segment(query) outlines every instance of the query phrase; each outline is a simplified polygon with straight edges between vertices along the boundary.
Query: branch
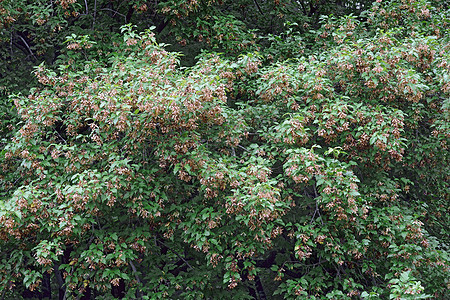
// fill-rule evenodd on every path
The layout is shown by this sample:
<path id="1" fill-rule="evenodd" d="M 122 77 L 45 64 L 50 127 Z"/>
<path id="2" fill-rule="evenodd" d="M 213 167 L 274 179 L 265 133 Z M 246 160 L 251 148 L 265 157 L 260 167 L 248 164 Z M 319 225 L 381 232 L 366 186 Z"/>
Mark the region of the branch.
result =
<path id="1" fill-rule="evenodd" d="M 139 277 L 137 273 L 137 270 L 135 266 L 131 260 L 129 263 L 132 269 L 134 274 L 135 274 L 135 279 L 136 277 L 137 282 L 141 284 L 142 282 Z"/>
<path id="2" fill-rule="evenodd" d="M 169 21 L 167 20 L 163 21 L 158 25 L 158 27 L 156 29 L 157 33 L 161 33 L 164 29 L 169 23 Z"/>
<path id="3" fill-rule="evenodd" d="M 130 5 L 129 9 L 126 16 L 126 23 L 129 23 L 134 12 L 134 6 L 132 5 Z"/>
<path id="4" fill-rule="evenodd" d="M 64 299 L 66 296 L 66 289 L 64 280 L 59 269 L 60 264 L 55 263 L 54 266 L 54 272 L 58 286 L 59 291 L 65 292 L 64 293 Z"/>
<path id="5" fill-rule="evenodd" d="M 12 54 L 14 54 L 13 49 L 13 34 L 11 30 L 10 41 L 10 47 L 11 57 L 12 59 L 14 55 Z"/>
<path id="6" fill-rule="evenodd" d="M 129 263 L 132 269 L 135 276 L 136 280 L 139 284 L 142 284 L 142 282 L 139 277 L 137 271 L 136 267 L 135 266 L 131 260 Z M 141 299 L 142 299 L 142 295 L 140 290 L 138 290 L 137 293 L 138 298 Z"/>
<path id="7" fill-rule="evenodd" d="M 299 2 L 302 8 L 304 15 L 307 16 L 308 14 L 305 6 L 303 2 L 304 1 L 299 0 L 298 2 Z"/>
<path id="8" fill-rule="evenodd" d="M 125 19 L 126 22 L 126 16 L 122 14 L 115 10 L 108 8 L 103 8 L 99 10 L 104 10 L 111 11 L 115 13 L 113 16 L 113 18 L 116 14 L 119 15 Z"/>
<path id="9" fill-rule="evenodd" d="M 281 268 L 285 268 L 283 267 L 288 263 L 292 263 L 301 264 L 305 267 L 309 268 L 310 267 L 315 267 L 323 264 L 325 262 L 321 261 L 321 259 L 319 256 L 319 261 L 316 263 L 309 264 L 305 264 L 300 261 L 291 261 L 293 260 L 286 261 L 282 264 Z"/>
<path id="10" fill-rule="evenodd" d="M 94 7 L 93 18 L 92 29 L 94 29 L 96 20 L 97 6 L 97 0 L 95 0 L 94 3 Z"/>
<path id="11" fill-rule="evenodd" d="M 6 293 L 8 289 L 5 287 L 3 291 L 1 296 L 1 300 L 5 300 Z M 8 285 L 12 282 L 10 281 L 12 280 L 8 279 Z M 9 275 L 9 279 L 10 278 L 13 276 Z"/>
<path id="12" fill-rule="evenodd" d="M 312 224 L 315 218 L 316 214 L 319 214 L 320 217 L 320 214 L 318 206 L 318 202 L 316 199 L 316 205 L 314 213 L 310 221 L 310 224 Z"/>
<path id="13" fill-rule="evenodd" d="M 236 146 L 242 149 L 247 152 L 251 152 L 249 150 L 244 147 L 240 145 L 238 145 Z"/>
<path id="14" fill-rule="evenodd" d="M 316 200 L 315 203 L 316 206 L 315 209 L 314 213 L 311 219 L 310 224 L 312 224 L 315 218 L 316 214 L 318 214 L 320 218 L 320 216 L 321 216 L 319 207 L 318 206 L 318 200 Z M 315 196 L 316 199 L 318 197 L 317 189 L 316 191 L 316 187 L 317 186 L 313 185 Z M 321 222 L 323 226 L 323 221 L 321 218 Z"/>
<path id="15" fill-rule="evenodd" d="M 25 45 L 32 56 L 36 61 L 37 59 L 32 51 L 30 47 L 26 41 L 22 36 L 18 34 L 17 36 L 22 40 Z"/>
<path id="16" fill-rule="evenodd" d="M 87 0 L 84 0 L 85 5 L 85 9 L 86 13 L 84 14 L 88 15 L 89 11 L 88 10 L 88 5 Z"/>
<path id="17" fill-rule="evenodd" d="M 67 143 L 67 141 L 61 136 L 59 132 L 55 129 L 55 131 L 59 137 L 63 140 L 66 145 Z"/>
<path id="18" fill-rule="evenodd" d="M 258 2 L 256 1 L 258 0 L 253 0 L 253 1 L 257 7 L 257 8 L 260 13 L 260 14 L 264 16 L 264 14 Z"/>
<path id="19" fill-rule="evenodd" d="M 274 263 L 277 255 L 279 253 L 276 251 L 271 251 L 266 259 L 255 259 L 255 265 L 258 267 L 266 268 L 270 268 Z"/>
<path id="20" fill-rule="evenodd" d="M 171 248 L 165 244 L 165 243 L 158 239 L 157 238 L 157 242 L 158 242 L 167 248 L 186 264 L 190 269 L 194 269 L 187 261 Z"/>

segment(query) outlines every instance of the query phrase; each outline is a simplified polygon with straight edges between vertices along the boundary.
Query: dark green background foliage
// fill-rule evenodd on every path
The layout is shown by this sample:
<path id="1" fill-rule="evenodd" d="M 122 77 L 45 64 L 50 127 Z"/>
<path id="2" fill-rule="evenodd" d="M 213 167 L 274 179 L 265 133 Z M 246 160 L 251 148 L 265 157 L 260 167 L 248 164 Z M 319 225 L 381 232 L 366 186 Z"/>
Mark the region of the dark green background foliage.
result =
<path id="1" fill-rule="evenodd" d="M 0 299 L 113 299 L 447 299 L 449 294 L 449 203 L 450 9 L 444 2 L 419 0 L 345 1 L 217 0 L 133 1 L 95 0 L 20 1 L 4 0 L 0 2 L 0 140 Z"/>

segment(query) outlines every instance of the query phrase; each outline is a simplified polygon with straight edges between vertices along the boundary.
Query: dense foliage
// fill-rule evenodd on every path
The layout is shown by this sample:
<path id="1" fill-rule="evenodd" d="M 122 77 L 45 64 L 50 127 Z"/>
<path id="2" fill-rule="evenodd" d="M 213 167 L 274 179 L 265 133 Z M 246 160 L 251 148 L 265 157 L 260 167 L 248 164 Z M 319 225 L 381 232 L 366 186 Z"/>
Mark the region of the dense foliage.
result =
<path id="1" fill-rule="evenodd" d="M 99 1 L 0 1 L 1 57 L 0 75 L 2 110 L 0 172 L 0 298 L 125 299 L 445 299 L 450 293 L 449 221 L 450 53 L 450 9 L 438 1 L 413 0 L 367 1 Z"/>

